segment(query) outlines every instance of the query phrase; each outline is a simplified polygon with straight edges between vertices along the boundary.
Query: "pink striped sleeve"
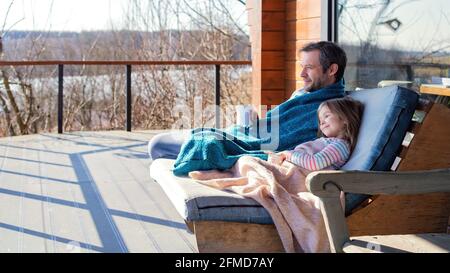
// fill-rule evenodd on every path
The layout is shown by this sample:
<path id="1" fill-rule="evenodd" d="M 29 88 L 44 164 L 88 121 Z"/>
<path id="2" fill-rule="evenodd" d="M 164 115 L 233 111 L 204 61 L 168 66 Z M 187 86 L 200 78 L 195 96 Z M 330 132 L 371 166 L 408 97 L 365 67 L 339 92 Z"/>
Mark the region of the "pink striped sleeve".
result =
<path id="1" fill-rule="evenodd" d="M 325 146 L 323 149 L 316 153 L 310 154 L 304 151 L 293 151 L 291 157 L 289 161 L 297 165 L 309 170 L 318 170 L 323 169 L 330 166 L 339 166 L 343 165 L 348 158 L 350 154 L 349 148 L 345 141 L 341 140 L 342 141 L 334 141 Z"/>

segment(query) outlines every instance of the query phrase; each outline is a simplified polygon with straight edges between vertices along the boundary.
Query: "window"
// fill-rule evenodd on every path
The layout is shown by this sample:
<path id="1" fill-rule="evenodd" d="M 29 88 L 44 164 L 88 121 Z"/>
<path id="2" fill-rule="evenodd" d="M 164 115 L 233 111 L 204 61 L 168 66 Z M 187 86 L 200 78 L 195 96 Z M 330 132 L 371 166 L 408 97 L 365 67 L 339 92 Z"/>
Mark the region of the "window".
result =
<path id="1" fill-rule="evenodd" d="M 345 77 L 347 89 L 364 88 L 373 88 L 379 86 L 381 81 L 406 81 L 411 88 L 417 89 L 419 84 L 431 82 L 433 77 L 449 77 L 450 67 L 450 31 L 448 31 L 450 23 L 450 0 L 336 0 L 337 41 L 347 53 L 348 61 Z"/>

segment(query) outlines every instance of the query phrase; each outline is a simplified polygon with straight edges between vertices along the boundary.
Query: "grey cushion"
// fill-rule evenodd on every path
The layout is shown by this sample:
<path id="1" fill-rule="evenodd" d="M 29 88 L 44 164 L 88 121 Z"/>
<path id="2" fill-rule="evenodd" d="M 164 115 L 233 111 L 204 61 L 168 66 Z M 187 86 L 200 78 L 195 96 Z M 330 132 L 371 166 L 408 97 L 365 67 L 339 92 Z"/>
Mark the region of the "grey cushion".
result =
<path id="1" fill-rule="evenodd" d="M 348 162 L 342 167 L 346 170 L 389 170 L 395 158 L 411 120 L 418 100 L 418 94 L 413 91 L 397 86 L 351 92 L 348 95 L 366 104 L 356 147 Z M 194 182 L 186 177 L 177 177 L 173 175 L 171 169 L 175 160 L 163 159 L 156 159 L 150 167 L 150 176 L 159 183 L 177 210 L 185 220 L 191 221 L 206 220 L 214 220 L 268 224 L 273 222 L 267 211 L 255 201 L 230 192 L 217 190 Z M 368 196 L 352 194 L 346 194 L 346 209 L 347 213 L 363 201 Z"/>
<path id="2" fill-rule="evenodd" d="M 268 212 L 258 203 L 254 200 L 249 198 L 245 198 L 235 193 L 228 191 L 222 191 L 194 182 L 188 177 L 178 177 L 173 175 L 172 170 L 175 160 L 167 159 L 156 159 L 150 166 L 150 174 L 153 179 L 157 181 L 164 191 L 181 216 L 187 221 L 210 220 L 252 223 L 269 224 L 273 222 Z"/>

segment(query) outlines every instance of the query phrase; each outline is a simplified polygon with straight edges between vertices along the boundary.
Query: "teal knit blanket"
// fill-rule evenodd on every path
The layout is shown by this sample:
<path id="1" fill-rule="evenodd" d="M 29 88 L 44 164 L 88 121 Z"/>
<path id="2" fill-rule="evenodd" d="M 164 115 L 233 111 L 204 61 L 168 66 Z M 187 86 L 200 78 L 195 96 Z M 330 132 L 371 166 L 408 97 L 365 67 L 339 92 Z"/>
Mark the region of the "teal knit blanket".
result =
<path id="1" fill-rule="evenodd" d="M 191 171 L 216 169 L 223 170 L 230 169 L 241 156 L 246 155 L 257 157 L 267 161 L 267 154 L 263 153 L 266 150 L 277 151 L 290 150 L 299 144 L 317 138 L 318 124 L 317 111 L 318 107 L 323 101 L 344 96 L 344 87 L 343 80 L 319 90 L 295 97 L 285 102 L 268 112 L 265 119 L 260 119 L 248 127 L 234 126 L 224 130 L 209 128 L 200 128 L 192 130 L 190 138 L 184 142 L 174 165 L 173 174 L 178 175 L 186 175 Z"/>

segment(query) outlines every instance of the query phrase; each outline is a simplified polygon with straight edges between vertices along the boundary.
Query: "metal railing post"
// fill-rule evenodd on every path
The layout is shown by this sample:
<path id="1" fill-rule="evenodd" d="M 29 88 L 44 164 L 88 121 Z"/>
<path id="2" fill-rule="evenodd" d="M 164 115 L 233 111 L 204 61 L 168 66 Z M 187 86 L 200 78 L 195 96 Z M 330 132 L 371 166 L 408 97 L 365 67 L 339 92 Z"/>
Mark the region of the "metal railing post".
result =
<path id="1" fill-rule="evenodd" d="M 132 69 L 130 64 L 126 65 L 126 131 L 131 132 L 132 124 L 132 103 L 131 84 L 131 75 Z"/>
<path id="2" fill-rule="evenodd" d="M 62 134 L 63 132 L 63 85 L 64 69 L 64 65 L 62 64 L 58 64 L 58 134 Z"/>
<path id="3" fill-rule="evenodd" d="M 411 65 L 407 65 L 406 67 L 407 79 L 409 81 L 414 81 L 414 72 Z"/>
<path id="4" fill-rule="evenodd" d="M 221 121 L 220 112 L 220 66 L 221 65 L 217 64 L 215 66 L 215 106 L 216 104 L 215 110 L 216 108 L 215 119 L 216 119 L 215 124 L 216 128 L 220 128 L 220 119 Z"/>

